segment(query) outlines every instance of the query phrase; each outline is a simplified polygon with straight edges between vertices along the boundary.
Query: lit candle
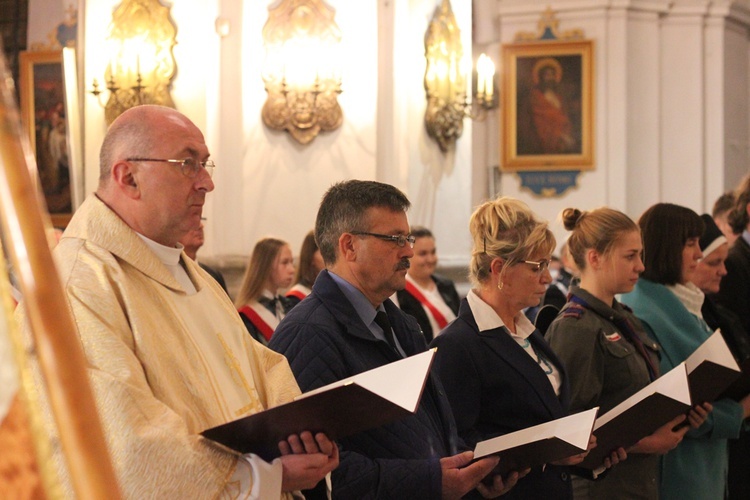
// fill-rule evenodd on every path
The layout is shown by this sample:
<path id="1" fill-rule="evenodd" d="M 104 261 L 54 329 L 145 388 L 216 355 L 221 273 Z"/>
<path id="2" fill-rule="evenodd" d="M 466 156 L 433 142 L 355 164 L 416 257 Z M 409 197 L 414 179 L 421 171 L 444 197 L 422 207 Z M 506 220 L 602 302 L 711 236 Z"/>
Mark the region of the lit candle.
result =
<path id="1" fill-rule="evenodd" d="M 469 104 L 473 93 L 472 67 L 471 62 L 471 57 L 465 56 L 460 59 L 460 72 L 462 80 L 462 98 Z"/>
<path id="2" fill-rule="evenodd" d="M 494 82 L 495 68 L 494 64 L 488 56 L 486 59 L 487 67 L 487 79 L 485 83 L 487 102 L 493 101 L 492 100 L 494 92 Z"/>
<path id="3" fill-rule="evenodd" d="M 478 98 L 481 99 L 484 97 L 486 86 L 486 81 L 484 63 L 486 56 L 485 54 L 481 54 L 477 61 L 477 91 L 476 93 Z"/>

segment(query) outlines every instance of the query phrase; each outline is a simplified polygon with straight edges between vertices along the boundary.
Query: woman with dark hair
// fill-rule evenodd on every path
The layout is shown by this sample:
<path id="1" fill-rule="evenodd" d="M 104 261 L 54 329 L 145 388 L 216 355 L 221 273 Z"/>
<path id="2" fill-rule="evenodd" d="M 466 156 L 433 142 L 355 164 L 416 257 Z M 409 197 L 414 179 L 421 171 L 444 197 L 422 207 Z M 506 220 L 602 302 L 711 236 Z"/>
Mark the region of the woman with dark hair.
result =
<path id="1" fill-rule="evenodd" d="M 644 269 L 641 257 L 643 248 L 639 226 L 622 212 L 605 207 L 588 212 L 567 208 L 562 214 L 565 228 L 572 232 L 568 240 L 569 251 L 580 273 L 580 285 L 571 287 L 566 304 L 548 329 L 546 338 L 567 369 L 571 385 L 571 412 L 578 412 L 599 406 L 600 415 L 607 412 L 659 377 L 658 345 L 646 334 L 637 318 L 617 301 L 614 296 L 632 291 Z M 659 499 L 659 455 L 667 452 L 679 444 L 688 428 L 674 429 L 686 419 L 682 414 L 627 450 L 628 458 L 597 481 L 573 478 L 574 495 L 576 499 Z M 696 415 L 691 415 L 691 421 L 696 427 L 703 421 Z"/>
<path id="2" fill-rule="evenodd" d="M 538 220 L 525 203 L 512 198 L 502 197 L 479 206 L 471 217 L 470 228 L 473 244 L 470 272 L 473 288 L 461 303 L 458 317 L 430 345 L 438 348 L 434 363 L 452 407 L 459 434 L 470 448 L 478 442 L 567 416 L 569 408 L 570 388 L 564 367 L 540 333 L 522 312 L 524 308 L 538 305 L 551 279 L 548 266 L 556 241 L 546 223 Z M 570 466 L 582 462 L 587 453 L 583 453 L 544 467 L 535 467 L 504 497 L 530 499 L 545 498 L 572 499 Z"/>
<path id="3" fill-rule="evenodd" d="M 295 272 L 291 250 L 287 242 L 274 238 L 264 238 L 257 242 L 250 257 L 249 261 L 235 304 L 245 325 L 252 336 L 265 346 L 281 320 L 290 307 L 285 297 L 278 295 L 279 290 L 290 286 Z"/>
<path id="4" fill-rule="evenodd" d="M 406 283 L 406 288 L 396 293 L 396 301 L 402 310 L 416 319 L 428 343 L 436 336 L 455 318 L 458 311 L 460 299 L 454 283 L 450 280 L 435 274 L 438 261 L 436 250 L 435 239 L 431 231 L 424 227 L 416 226 L 411 228 L 411 235 L 416 238 L 414 246 L 414 255 L 410 260 L 410 266 L 407 272 Z"/>
<path id="5" fill-rule="evenodd" d="M 292 288 L 288 290 L 285 296 L 289 305 L 289 308 L 293 307 L 311 293 L 311 289 L 319 273 L 325 266 L 320 252 L 314 237 L 314 232 L 310 231 L 304 238 L 300 252 L 299 261 Z"/>
<path id="6" fill-rule="evenodd" d="M 673 204 L 659 203 L 648 209 L 639 220 L 643 236 L 645 255 L 645 270 L 632 292 L 624 295 L 621 300 L 631 307 L 651 337 L 659 343 L 661 350 L 660 368 L 664 374 L 689 357 L 713 333 L 702 318 L 703 292 L 691 282 L 702 255 L 699 240 L 704 230 L 704 224 L 700 217 L 690 209 Z M 688 431 L 683 440 L 676 448 L 662 457 L 660 493 L 663 500 L 690 498 L 712 500 L 724 498 L 727 484 L 728 457 L 727 450 L 728 439 L 737 439 L 744 419 L 750 416 L 750 396 L 739 402 L 726 399 L 694 407 L 698 411 L 713 409 L 699 428 Z"/>

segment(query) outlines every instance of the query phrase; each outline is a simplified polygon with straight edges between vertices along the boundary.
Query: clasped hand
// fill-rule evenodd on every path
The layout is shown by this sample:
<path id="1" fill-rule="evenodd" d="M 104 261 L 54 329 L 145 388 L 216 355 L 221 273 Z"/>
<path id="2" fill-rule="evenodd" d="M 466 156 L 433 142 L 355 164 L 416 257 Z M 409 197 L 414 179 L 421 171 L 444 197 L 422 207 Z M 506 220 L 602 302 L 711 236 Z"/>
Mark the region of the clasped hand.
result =
<path id="1" fill-rule="evenodd" d="M 281 453 L 281 461 L 283 469 L 282 478 L 282 491 L 292 491 L 312 488 L 339 464 L 339 450 L 335 443 L 322 433 L 317 433 L 314 437 L 310 431 L 305 431 L 298 435 L 290 435 L 286 440 L 280 441 L 278 445 Z"/>
<path id="2" fill-rule="evenodd" d="M 475 487 L 484 498 L 494 498 L 507 492 L 514 487 L 518 480 L 529 472 L 528 468 L 520 472 L 513 471 L 504 478 L 498 474 L 492 477 L 490 482 L 485 483 L 481 481 L 488 476 L 497 465 L 500 459 L 496 456 L 485 457 L 472 463 L 473 452 L 467 451 L 456 455 L 444 458 L 440 460 L 442 472 L 442 496 L 444 500 L 461 498 Z"/>
<path id="3" fill-rule="evenodd" d="M 597 441 L 596 436 L 592 434 L 589 439 L 589 443 L 585 452 L 554 462 L 553 464 L 558 465 L 573 466 L 582 463 L 592 449 L 594 449 L 597 445 Z M 610 452 L 610 455 L 605 457 L 602 465 L 606 470 L 623 461 L 627 458 L 627 453 L 623 448 L 619 448 Z"/>

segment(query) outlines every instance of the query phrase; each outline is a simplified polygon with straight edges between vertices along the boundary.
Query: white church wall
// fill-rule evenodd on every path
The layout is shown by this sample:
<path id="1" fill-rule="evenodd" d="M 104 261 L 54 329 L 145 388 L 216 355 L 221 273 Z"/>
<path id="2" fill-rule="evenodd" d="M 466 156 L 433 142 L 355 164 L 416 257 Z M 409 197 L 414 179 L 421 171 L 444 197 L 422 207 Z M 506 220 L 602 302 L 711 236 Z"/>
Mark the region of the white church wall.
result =
<path id="1" fill-rule="evenodd" d="M 559 198 L 541 198 L 521 188 L 516 173 L 493 174 L 500 157 L 500 109 L 489 112 L 484 122 L 467 120 L 455 150 L 445 156 L 425 133 L 424 56 L 423 36 L 439 0 L 348 2 L 344 0 L 329 0 L 344 38 L 342 107 L 345 121 L 341 129 L 320 135 L 308 146 L 300 146 L 285 133 L 268 130 L 261 122 L 260 111 L 266 96 L 260 75 L 263 53 L 261 31 L 272 1 L 216 0 L 174 0 L 171 14 L 178 28 L 175 52 L 178 68 L 172 91 L 178 109 L 193 119 L 203 131 L 218 166 L 214 178 L 216 189 L 208 198 L 204 256 L 247 255 L 258 238 L 272 234 L 289 241 L 296 252 L 305 233 L 311 228 L 321 195 L 334 182 L 348 178 L 376 179 L 394 184 L 405 191 L 413 203 L 410 222 L 427 225 L 435 231 L 444 265 L 463 265 L 469 260 L 468 218 L 475 205 L 495 192 L 522 199 L 551 224 L 559 241 L 568 236 L 556 218 L 567 205 L 587 209 L 609 204 L 635 217 L 656 201 L 672 201 L 705 212 L 721 192 L 735 185 L 748 169 L 750 125 L 750 70 L 747 3 L 632 1 L 615 5 L 599 0 L 560 1 L 553 3 L 562 31 L 580 27 L 595 46 L 595 169 L 581 173 L 578 185 Z M 487 51 L 495 61 L 501 78 L 500 47 L 521 31 L 535 32 L 541 14 L 550 4 L 540 0 L 454 0 L 453 6 L 468 54 Z M 101 81 L 108 58 L 102 43 L 116 0 L 85 1 L 85 66 L 82 80 L 88 89 L 94 76 Z M 98 152 L 105 129 L 103 111 L 92 95 L 85 94 L 85 188 L 92 193 L 98 181 Z M 216 18 L 229 23 L 229 34 L 222 38 L 215 31 Z M 472 45 L 472 22 L 476 29 Z"/>
<path id="2" fill-rule="evenodd" d="M 596 145 L 595 170 L 581 173 L 577 186 L 560 197 L 542 198 L 523 189 L 515 173 L 503 173 L 499 183 L 499 193 L 524 199 L 542 218 L 552 221 L 552 228 L 559 240 L 568 236 L 557 221 L 560 210 L 569 205 L 584 209 L 607 205 L 624 211 L 635 218 L 655 202 L 671 202 L 681 204 L 700 212 L 709 211 L 714 200 L 723 190 L 733 187 L 748 170 L 748 78 L 748 2 L 729 3 L 637 1 L 614 4 L 594 0 L 556 1 L 551 6 L 559 21 L 558 31 L 580 28 L 595 45 L 595 131 Z M 489 17 L 495 21 L 494 31 L 486 20 L 480 24 L 478 43 L 489 47 L 493 42 L 510 43 L 518 32 L 535 32 L 542 12 L 551 4 L 541 1 L 483 1 L 475 4 L 485 11 L 476 15 L 483 19 Z M 488 135 L 485 149 L 475 141 L 474 158 L 486 157 L 486 149 L 500 148 L 500 137 Z"/>

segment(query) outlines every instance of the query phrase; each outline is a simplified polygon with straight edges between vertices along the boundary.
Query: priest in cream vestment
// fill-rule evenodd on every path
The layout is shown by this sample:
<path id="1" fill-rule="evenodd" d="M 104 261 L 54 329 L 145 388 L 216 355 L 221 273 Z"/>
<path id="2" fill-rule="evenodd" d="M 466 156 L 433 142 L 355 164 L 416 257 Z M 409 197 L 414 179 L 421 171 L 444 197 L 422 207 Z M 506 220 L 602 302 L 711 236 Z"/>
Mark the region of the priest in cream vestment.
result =
<path id="1" fill-rule="evenodd" d="M 127 498 L 277 498 L 319 482 L 338 462 L 338 450 L 323 434 L 315 435 L 312 447 L 298 436 L 285 443 L 289 454 L 269 464 L 255 455 L 242 456 L 199 436 L 203 430 L 289 401 L 300 392 L 285 358 L 251 339 L 228 296 L 208 274 L 184 254 L 176 239 L 198 223 L 205 195 L 214 188 L 208 169 L 212 168 L 201 132 L 186 117 L 171 109 L 143 105 L 126 112 L 111 125 L 102 148 L 102 179 L 96 195 L 91 195 L 77 211 L 54 252 L 88 364 L 88 372 L 122 493 Z M 59 477 L 68 495 L 72 494 L 60 448 L 53 450 Z"/>

